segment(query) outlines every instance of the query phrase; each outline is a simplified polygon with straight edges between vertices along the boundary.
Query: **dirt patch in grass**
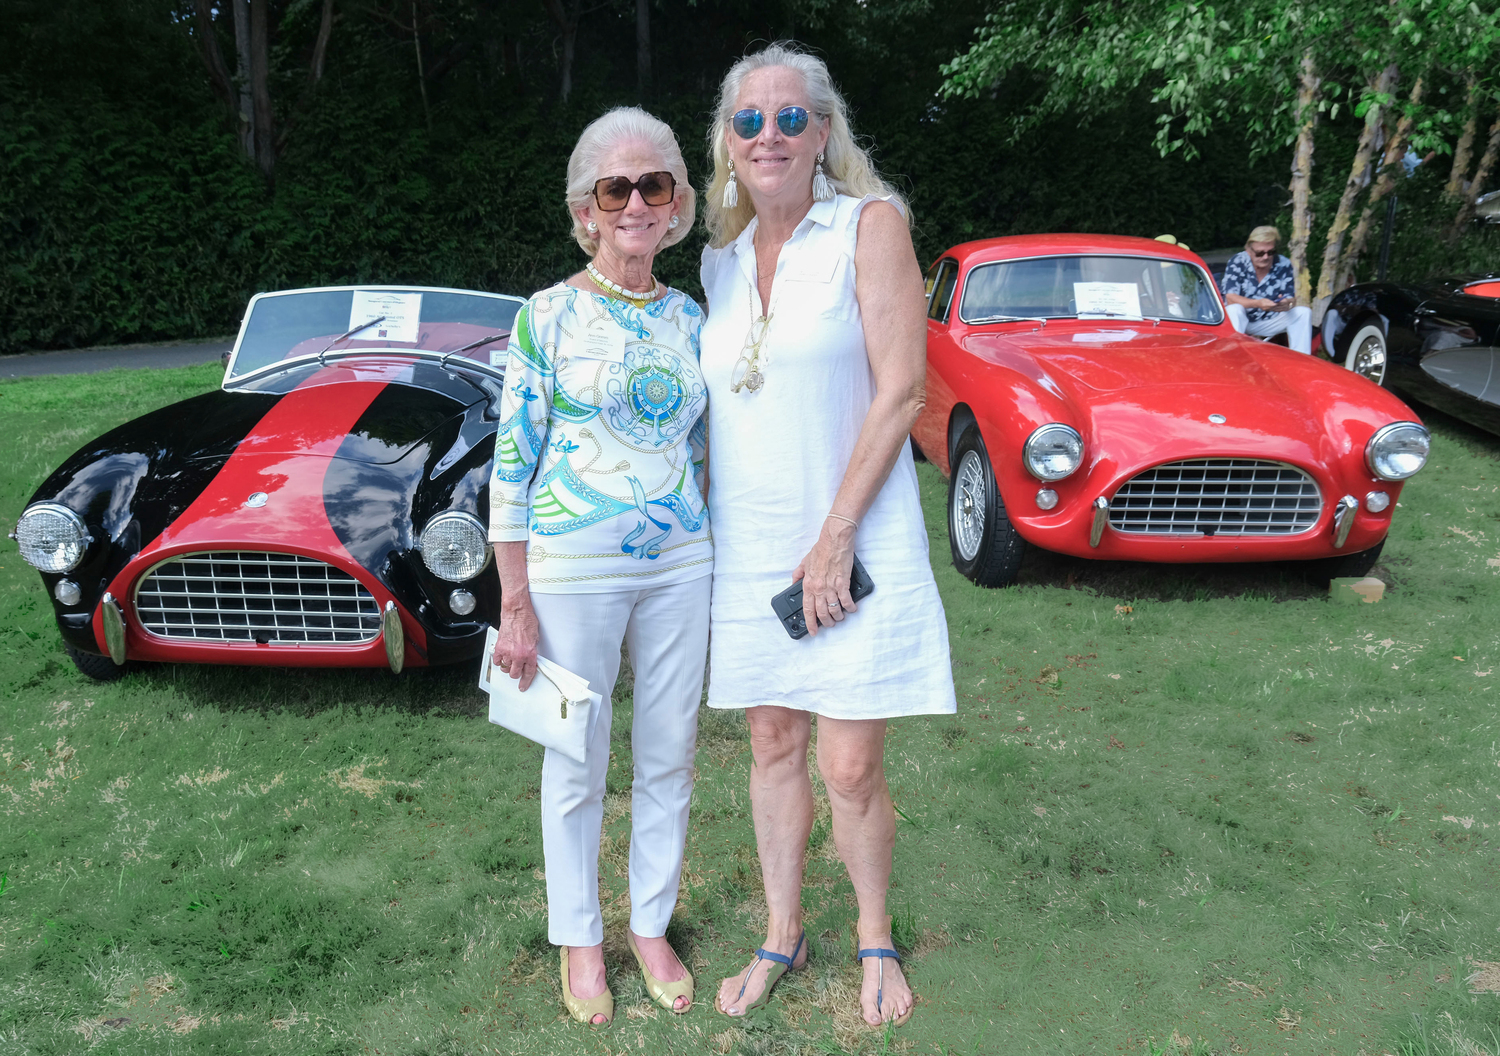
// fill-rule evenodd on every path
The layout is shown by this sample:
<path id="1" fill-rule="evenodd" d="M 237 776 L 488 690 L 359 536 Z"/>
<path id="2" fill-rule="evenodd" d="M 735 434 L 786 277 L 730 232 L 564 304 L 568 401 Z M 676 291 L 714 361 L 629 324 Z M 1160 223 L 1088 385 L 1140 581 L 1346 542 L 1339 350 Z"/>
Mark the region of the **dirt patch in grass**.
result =
<path id="1" fill-rule="evenodd" d="M 1491 993 L 1500 995 L 1500 962 L 1472 960 L 1474 970 L 1465 980 L 1473 994 Z"/>

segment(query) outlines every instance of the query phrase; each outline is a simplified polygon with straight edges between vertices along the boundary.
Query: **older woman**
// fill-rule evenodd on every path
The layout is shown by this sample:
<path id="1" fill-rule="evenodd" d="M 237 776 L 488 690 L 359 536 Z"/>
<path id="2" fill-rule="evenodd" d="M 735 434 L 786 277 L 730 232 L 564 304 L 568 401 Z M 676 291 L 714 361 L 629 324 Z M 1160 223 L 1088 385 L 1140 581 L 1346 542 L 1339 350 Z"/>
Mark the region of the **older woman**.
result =
<path id="1" fill-rule="evenodd" d="M 628 644 L 634 673 L 632 837 L 629 866 L 631 909 L 628 939 L 654 999 L 671 1012 L 687 1011 L 694 980 L 663 937 L 678 893 L 692 783 L 697 709 L 702 692 L 713 553 L 699 482 L 706 389 L 697 363 L 702 312 L 690 297 L 657 282 L 651 269 L 656 252 L 684 238 L 693 221 L 695 199 L 678 145 L 669 127 L 638 108 L 613 109 L 584 130 L 569 160 L 567 198 L 576 240 L 591 259 L 584 271 L 533 296 L 517 317 L 510 346 L 491 492 L 490 529 L 503 595 L 494 661 L 525 689 L 535 676 L 538 653 L 583 677 L 603 699 L 581 764 L 549 749 L 542 764 L 541 797 L 550 940 L 560 946 L 562 989 L 567 1010 L 580 1022 L 607 1023 L 614 1014 L 602 956 L 603 929 L 598 893 L 598 862 L 611 726 L 610 696 L 618 673 L 622 638 Z"/>
<path id="2" fill-rule="evenodd" d="M 925 366 L 924 292 L 901 200 L 878 176 L 851 136 L 845 106 L 821 60 L 775 44 L 738 62 L 724 79 L 709 142 L 716 166 L 705 213 L 712 237 L 701 267 L 710 312 L 702 333 L 702 367 L 710 389 L 711 495 L 716 534 L 709 707 L 746 709 L 753 752 L 750 792 L 769 913 L 767 939 L 745 970 L 722 982 L 715 1006 L 733 1016 L 764 1003 L 778 978 L 806 961 L 800 902 L 804 852 L 814 813 L 807 757 L 814 714 L 818 719 L 817 758 L 831 806 L 833 836 L 858 898 L 857 955 L 863 963 L 862 1013 L 869 1024 L 906 1021 L 914 1002 L 892 944 L 886 902 L 894 843 L 894 815 L 881 761 L 888 718 L 956 711 L 945 619 L 932 575 L 908 432 L 922 407 Z M 793 641 L 772 611 L 770 598 L 801 579 L 808 637 Z M 849 589 L 855 551 L 874 583 L 874 594 L 856 606 Z"/>

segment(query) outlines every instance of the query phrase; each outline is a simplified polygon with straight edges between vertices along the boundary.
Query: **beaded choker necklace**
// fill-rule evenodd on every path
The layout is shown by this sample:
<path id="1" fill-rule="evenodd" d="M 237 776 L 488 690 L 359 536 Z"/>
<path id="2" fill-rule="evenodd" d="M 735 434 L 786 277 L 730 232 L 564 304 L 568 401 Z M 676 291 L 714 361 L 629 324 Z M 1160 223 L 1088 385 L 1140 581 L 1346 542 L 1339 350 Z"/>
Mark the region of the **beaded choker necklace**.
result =
<path id="1" fill-rule="evenodd" d="M 586 265 L 586 271 L 592 281 L 602 289 L 630 303 L 638 309 L 655 300 L 660 296 L 660 286 L 652 276 L 652 289 L 644 292 L 630 290 L 607 279 L 591 261 Z"/>

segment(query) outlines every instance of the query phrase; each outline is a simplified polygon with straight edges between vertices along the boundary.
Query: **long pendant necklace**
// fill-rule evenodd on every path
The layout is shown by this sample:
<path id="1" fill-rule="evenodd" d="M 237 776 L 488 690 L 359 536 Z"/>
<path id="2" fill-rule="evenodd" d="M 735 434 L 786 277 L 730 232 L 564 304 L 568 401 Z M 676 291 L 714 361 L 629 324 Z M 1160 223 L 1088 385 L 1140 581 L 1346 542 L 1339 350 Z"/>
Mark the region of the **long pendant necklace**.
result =
<path id="1" fill-rule="evenodd" d="M 759 296 L 756 282 L 747 285 L 750 323 L 742 350 L 732 373 L 731 392 L 737 393 L 746 388 L 752 393 L 758 392 L 764 384 L 765 379 L 762 369 L 762 349 L 774 316 L 780 288 L 775 285 L 775 277 L 773 272 L 772 293 L 764 315 L 759 314 Z"/>
<path id="2" fill-rule="evenodd" d="M 748 288 L 749 295 L 750 323 L 742 350 L 732 373 L 731 392 L 737 393 L 746 388 L 752 393 L 758 392 L 764 384 L 764 375 L 761 369 L 762 348 L 774 314 L 774 298 L 765 315 L 757 315 L 757 293 L 753 285 Z"/>
<path id="3" fill-rule="evenodd" d="M 592 281 L 602 289 L 630 303 L 639 309 L 660 297 L 660 285 L 651 275 L 652 289 L 644 292 L 631 290 L 609 280 L 599 271 L 591 260 L 586 266 L 586 271 Z"/>

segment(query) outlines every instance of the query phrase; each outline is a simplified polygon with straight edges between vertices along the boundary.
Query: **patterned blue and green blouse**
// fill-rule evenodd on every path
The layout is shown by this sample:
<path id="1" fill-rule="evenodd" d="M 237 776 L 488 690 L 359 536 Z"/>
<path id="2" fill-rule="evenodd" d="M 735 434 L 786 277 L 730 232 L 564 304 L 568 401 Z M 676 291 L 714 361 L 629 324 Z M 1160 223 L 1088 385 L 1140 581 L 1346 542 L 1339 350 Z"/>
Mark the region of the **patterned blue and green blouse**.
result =
<path id="1" fill-rule="evenodd" d="M 490 496 L 489 541 L 526 541 L 530 589 L 542 593 L 604 592 L 684 581 L 711 574 L 714 549 L 701 484 L 705 443 L 707 391 L 698 363 L 702 311 L 693 300 L 675 289 L 643 309 L 560 283 L 533 296 L 517 316 L 510 342 Z"/>

